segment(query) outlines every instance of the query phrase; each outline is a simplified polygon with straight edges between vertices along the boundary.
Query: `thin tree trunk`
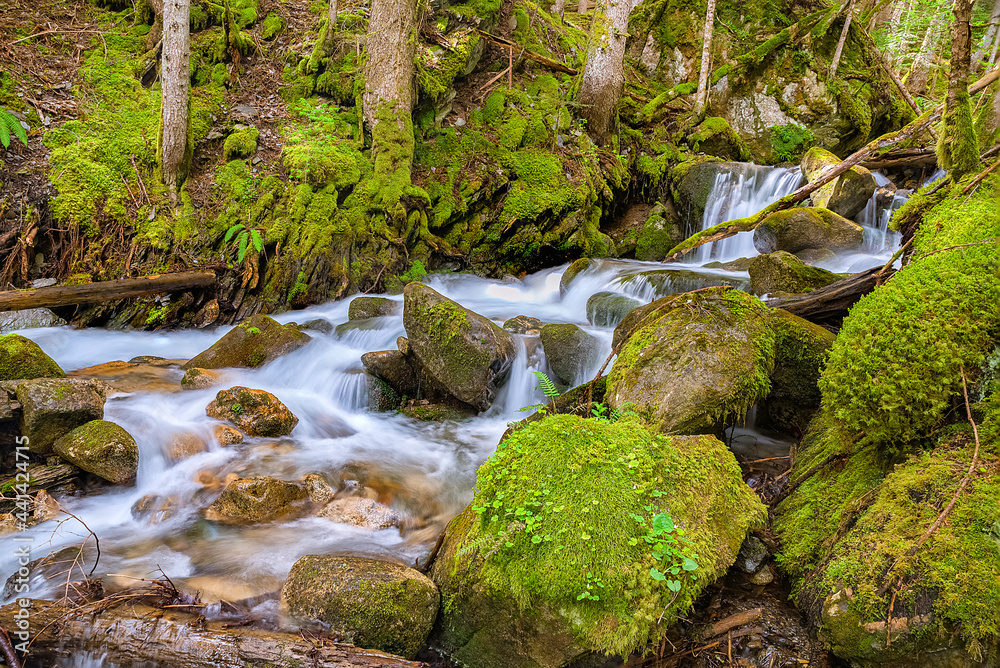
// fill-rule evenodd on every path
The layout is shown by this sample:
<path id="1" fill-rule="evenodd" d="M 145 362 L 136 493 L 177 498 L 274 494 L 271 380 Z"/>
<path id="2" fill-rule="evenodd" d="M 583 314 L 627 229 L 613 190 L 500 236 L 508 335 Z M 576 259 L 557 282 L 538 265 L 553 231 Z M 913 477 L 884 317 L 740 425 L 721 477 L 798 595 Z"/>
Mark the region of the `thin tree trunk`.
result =
<path id="1" fill-rule="evenodd" d="M 989 21 L 989 25 L 975 53 L 972 57 L 972 63 L 973 71 L 977 71 L 982 65 L 987 56 L 987 52 L 990 51 L 990 58 L 989 62 L 991 63 L 996 50 L 996 44 L 1000 43 L 1000 0 L 995 0 L 994 6 Z"/>
<path id="2" fill-rule="evenodd" d="M 703 45 L 698 87 L 693 111 L 696 116 L 700 116 L 707 105 L 709 94 L 709 76 L 711 69 L 711 49 L 714 31 L 714 25 L 716 4 L 715 0 L 708 0 L 705 23 L 703 31 Z"/>
<path id="3" fill-rule="evenodd" d="M 588 4 L 587 0 L 579 0 L 578 5 L 578 12 L 581 14 L 585 14 L 588 10 Z"/>
<path id="4" fill-rule="evenodd" d="M 338 0 L 330 0 L 329 10 L 328 14 L 325 45 L 327 56 L 331 56 L 334 43 L 337 24 L 337 17 L 339 9 Z"/>
<path id="5" fill-rule="evenodd" d="M 628 21 L 632 6 L 632 0 L 602 0 L 595 8 L 588 48 L 587 62 L 584 70 L 580 93 L 581 114 L 587 121 L 588 134 L 598 143 L 602 143 L 608 132 L 623 89 L 625 79 L 624 62 L 627 35 Z"/>
<path id="6" fill-rule="evenodd" d="M 943 131 L 940 136 L 937 150 L 939 166 L 951 172 L 952 177 L 957 180 L 977 167 L 979 163 L 979 148 L 973 123 L 968 83 L 971 66 L 971 29 L 970 24 L 974 0 L 955 0 L 953 11 L 955 18 L 951 43 L 951 62 L 944 116 Z"/>
<path id="7" fill-rule="evenodd" d="M 190 72 L 189 64 L 190 48 L 189 23 L 190 11 L 189 0 L 166 0 L 163 5 L 162 93 L 163 97 L 162 110 L 161 137 L 162 154 L 161 161 L 164 183 L 174 198 L 187 173 L 189 164 L 188 141 L 188 119 Z"/>
<path id="8" fill-rule="evenodd" d="M 564 14 L 565 10 L 565 0 L 556 0 L 555 4 L 552 7 L 552 13 L 562 18 Z"/>
<path id="9" fill-rule="evenodd" d="M 912 93 L 922 95 L 927 91 L 930 68 L 936 52 L 943 22 L 940 15 L 935 15 L 925 34 L 919 51 L 914 60 L 906 80 L 907 86 Z"/>
<path id="10" fill-rule="evenodd" d="M 891 39 L 890 44 L 894 53 L 890 56 L 889 61 L 893 68 L 898 70 L 910 40 L 909 21 L 911 15 L 913 0 L 906 0 L 905 5 L 900 1 L 894 8 L 892 24 L 890 30 Z"/>
<path id="11" fill-rule="evenodd" d="M 853 18 L 854 0 L 852 0 L 848 6 L 844 25 L 837 45 L 833 57 L 829 77 L 831 78 L 835 77 Z"/>

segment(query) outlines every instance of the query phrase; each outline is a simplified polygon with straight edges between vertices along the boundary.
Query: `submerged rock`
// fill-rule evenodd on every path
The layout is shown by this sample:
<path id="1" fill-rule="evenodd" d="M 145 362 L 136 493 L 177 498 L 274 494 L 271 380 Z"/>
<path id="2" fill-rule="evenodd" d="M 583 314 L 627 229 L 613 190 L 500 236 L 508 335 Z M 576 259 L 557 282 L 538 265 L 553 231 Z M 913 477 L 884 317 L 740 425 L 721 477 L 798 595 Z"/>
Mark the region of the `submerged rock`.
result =
<path id="1" fill-rule="evenodd" d="M 776 212 L 769 215 L 755 228 L 753 239 L 755 248 L 761 253 L 766 254 L 779 250 L 795 253 L 808 249 L 826 249 L 836 252 L 851 251 L 860 248 L 864 239 L 864 231 L 861 226 L 829 210 L 815 207 L 801 207 Z"/>
<path id="2" fill-rule="evenodd" d="M 505 381 L 515 354 L 512 336 L 488 319 L 467 309 L 420 283 L 409 283 L 404 290 L 404 324 L 407 334 L 409 348 L 422 367 L 439 385 L 453 396 L 481 411 L 489 407 L 495 397 L 497 388 Z"/>
<path id="3" fill-rule="evenodd" d="M 266 315 L 255 315 L 245 320 L 209 348 L 188 361 L 182 368 L 186 370 L 194 368 L 213 369 L 232 367 L 256 368 L 281 356 L 296 350 L 310 341 L 310 337 L 291 325 L 281 325 Z"/>
<path id="4" fill-rule="evenodd" d="M 260 476 L 251 478 L 239 478 L 228 483 L 221 494 L 206 511 L 205 515 L 208 520 L 225 523 L 240 523 L 263 522 L 289 514 L 299 509 L 300 502 L 307 498 L 307 493 L 301 485 L 284 481 L 268 476 Z"/>
<path id="5" fill-rule="evenodd" d="M 459 664 L 472 668 L 504 666 L 563 667 L 592 654 L 626 655 L 657 644 L 674 619 L 686 613 L 701 591 L 732 565 L 749 528 L 763 522 L 765 509 L 744 482 L 732 453 L 713 436 L 658 436 L 637 420 L 625 418 L 613 423 L 564 415 L 548 416 L 511 434 L 478 471 L 476 495 L 471 505 L 449 525 L 431 573 L 446 602 L 432 642 Z M 646 537 L 673 537 L 680 555 L 655 558 Z M 673 593 L 673 575 L 659 576 L 677 565 L 677 594 Z M 587 462 L 580 466 L 567 466 L 567 462 Z"/>
<path id="6" fill-rule="evenodd" d="M 632 309 L 642 306 L 640 302 L 627 296 L 612 292 L 597 292 L 588 299 L 586 305 L 587 320 L 595 326 L 608 327 L 615 327 Z"/>
<path id="7" fill-rule="evenodd" d="M 665 269 L 644 271 L 628 275 L 618 280 L 621 285 L 629 285 L 632 289 L 646 287 L 653 290 L 655 297 L 661 297 L 673 294 L 683 293 L 706 287 L 714 287 L 729 286 L 741 289 L 747 286 L 747 281 L 743 279 L 684 270 Z"/>
<path id="8" fill-rule="evenodd" d="M 826 270 L 808 265 L 794 255 L 785 251 L 776 251 L 769 254 L 760 255 L 754 258 L 748 269 L 750 277 L 750 291 L 756 295 L 783 293 L 805 293 L 830 284 L 840 279 L 838 275 Z"/>
<path id="9" fill-rule="evenodd" d="M 737 290 L 715 288 L 702 292 L 663 298 L 644 309 L 646 317 L 641 327 L 626 337 L 608 379 L 608 404 L 615 409 L 628 405 L 663 432 L 689 434 L 717 432 L 729 421 L 742 417 L 753 404 L 768 395 L 774 362 L 774 336 L 767 321 L 768 310 L 758 299 Z"/>
<path id="10" fill-rule="evenodd" d="M 351 496 L 331 501 L 320 510 L 318 516 L 340 523 L 344 523 L 359 527 L 376 530 L 386 529 L 394 527 L 403 529 L 408 523 L 408 518 L 397 511 L 372 499 Z"/>
<path id="11" fill-rule="evenodd" d="M 870 171 L 860 166 L 855 166 L 829 183 L 816 190 L 810 197 L 814 206 L 828 209 L 846 218 L 853 218 L 861 212 L 878 187 Z M 804 154 L 801 163 L 801 170 L 810 184 L 816 181 L 826 169 L 838 165 L 842 160 L 826 149 L 814 147 Z"/>
<path id="12" fill-rule="evenodd" d="M 560 294 L 564 296 L 574 279 L 582 273 L 597 267 L 600 261 L 590 258 L 579 258 L 569 265 L 562 275 L 560 281 Z"/>
<path id="13" fill-rule="evenodd" d="M 80 468 L 115 484 L 124 484 L 133 482 L 137 473 L 139 452 L 135 439 L 122 427 L 114 423 L 102 420 L 93 420 L 73 430 L 56 440 L 52 448 L 59 457 Z"/>
<path id="14" fill-rule="evenodd" d="M 277 437 L 290 434 L 298 422 L 298 418 L 292 414 L 290 410 L 273 395 L 262 390 L 236 386 L 217 393 L 216 398 L 206 408 L 207 415 L 216 419 L 230 421 L 249 436 Z"/>
<path id="15" fill-rule="evenodd" d="M 34 341 L 18 334 L 9 334 L 0 336 L 0 381 L 43 378 L 63 378 L 65 374 L 58 364 L 46 354 L 42 350 Z"/>
<path id="16" fill-rule="evenodd" d="M 140 392 L 178 392 L 177 377 L 181 374 L 176 367 L 185 360 L 149 360 L 133 361 L 115 361 L 75 370 L 69 373 L 69 377 L 100 380 L 116 391 L 127 393 Z"/>
<path id="17" fill-rule="evenodd" d="M 301 622 L 320 622 L 339 638 L 363 648 L 378 649 L 413 659 L 424 644 L 437 615 L 440 597 L 436 585 L 416 570 L 394 563 L 361 557 L 326 555 L 308 555 L 298 560 L 292 568 L 281 592 L 281 603 L 284 613 Z"/>
<path id="18" fill-rule="evenodd" d="M 208 389 L 222 383 L 224 379 L 223 374 L 216 370 L 210 369 L 195 368 L 187 368 L 182 378 L 180 384 L 182 390 L 193 390 Z"/>
<path id="19" fill-rule="evenodd" d="M 602 346 L 600 340 L 573 324 L 546 324 L 541 330 L 541 340 L 549 365 L 561 383 L 569 385 L 585 380 L 581 377 L 600 352 Z"/>
<path id="20" fill-rule="evenodd" d="M 539 319 L 524 315 L 519 315 L 505 321 L 503 325 L 503 329 L 512 333 L 524 335 L 539 335 L 541 329 L 543 324 Z"/>
<path id="21" fill-rule="evenodd" d="M 354 298 L 350 303 L 348 314 L 349 320 L 354 320 L 388 316 L 395 314 L 400 310 L 401 304 L 397 301 L 382 297 L 368 296 L 362 296 Z"/>
<path id="22" fill-rule="evenodd" d="M 30 451 L 40 455 L 48 454 L 55 440 L 79 426 L 104 417 L 104 406 L 106 399 L 106 390 L 102 384 L 89 380 L 67 379 L 37 379 L 18 383 L 15 387 L 16 397 L 22 407 L 21 434 L 27 437 Z"/>

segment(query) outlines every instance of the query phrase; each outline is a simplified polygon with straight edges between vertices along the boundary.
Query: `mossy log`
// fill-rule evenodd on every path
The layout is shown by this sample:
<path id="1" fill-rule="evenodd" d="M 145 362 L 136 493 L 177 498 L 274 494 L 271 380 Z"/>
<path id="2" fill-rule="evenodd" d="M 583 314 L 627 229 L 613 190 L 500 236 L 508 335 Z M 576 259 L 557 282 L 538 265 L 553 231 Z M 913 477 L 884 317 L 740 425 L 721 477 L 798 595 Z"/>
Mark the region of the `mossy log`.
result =
<path id="1" fill-rule="evenodd" d="M 875 267 L 864 272 L 858 273 L 800 296 L 767 300 L 766 304 L 773 308 L 780 308 L 812 322 L 821 323 L 841 319 L 846 316 L 850 308 L 864 295 L 874 290 L 877 285 L 890 277 L 894 270 Z"/>
<path id="2" fill-rule="evenodd" d="M 70 657 L 83 650 L 105 653 L 105 661 L 129 665 L 147 661 L 176 668 L 199 668 L 210 665 L 226 668 L 245 668 L 249 666 L 310 666 L 318 668 L 416 668 L 425 664 L 409 661 L 380 651 L 363 649 L 318 638 L 307 639 L 299 634 L 266 631 L 217 622 L 206 622 L 195 614 L 141 605 L 123 605 L 94 614 L 81 610 L 75 617 L 71 610 L 57 603 L 33 599 L 30 610 L 31 644 L 29 654 L 33 660 L 53 661 L 58 657 Z M 17 602 L 0 607 L 0 626 L 7 629 L 18 629 L 16 615 L 21 609 Z"/>
<path id="3" fill-rule="evenodd" d="M 725 221 L 713 227 L 695 234 L 672 249 L 663 262 L 675 261 L 702 245 L 730 237 L 740 232 L 753 230 L 770 214 L 793 206 L 807 199 L 812 193 L 854 167 L 874 157 L 930 128 L 933 123 L 941 118 L 944 108 L 943 104 L 928 111 L 898 131 L 884 135 L 872 141 L 835 166 L 826 170 L 819 178 L 766 207 L 757 214 L 736 220 Z M 974 84 L 969 87 L 969 95 L 975 94 L 1000 79 L 999 65 Z"/>
<path id="4" fill-rule="evenodd" d="M 217 281 L 214 272 L 204 271 L 152 275 L 131 279 L 120 279 L 80 285 L 47 287 L 43 288 L 0 292 L 0 311 L 7 311 L 46 307 L 54 307 L 90 303 L 96 303 L 154 294 L 176 292 L 212 286 Z"/>

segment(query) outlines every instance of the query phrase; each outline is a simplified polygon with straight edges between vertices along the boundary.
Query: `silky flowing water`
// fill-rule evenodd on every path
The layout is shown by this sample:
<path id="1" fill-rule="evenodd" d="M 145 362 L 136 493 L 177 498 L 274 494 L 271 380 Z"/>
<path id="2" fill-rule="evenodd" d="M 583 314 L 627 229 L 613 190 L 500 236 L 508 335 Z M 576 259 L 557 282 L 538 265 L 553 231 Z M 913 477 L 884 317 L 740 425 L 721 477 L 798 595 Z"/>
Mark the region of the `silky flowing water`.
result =
<path id="1" fill-rule="evenodd" d="M 368 380 L 359 359 L 364 352 L 395 348 L 397 337 L 405 335 L 401 314 L 326 334 L 310 330 L 310 344 L 257 370 L 227 369 L 225 387 L 240 385 L 266 390 L 277 396 L 301 420 L 289 437 L 278 439 L 248 438 L 244 444 L 222 448 L 216 445 L 205 409 L 218 389 L 183 391 L 156 390 L 108 395 L 105 418 L 124 426 L 140 444 L 140 462 L 135 487 L 104 488 L 61 501 L 100 538 L 101 558 L 94 575 L 106 575 L 111 587 L 165 574 L 184 591 L 201 593 L 204 601 L 247 601 L 260 618 L 274 618 L 278 612 L 275 597 L 295 560 L 306 554 L 337 553 L 389 558 L 411 565 L 427 556 L 440 531 L 472 499 L 476 469 L 492 452 L 509 423 L 525 416 L 517 409 L 543 401 L 533 371 L 549 371 L 538 338 L 518 337 L 518 355 L 509 378 L 489 412 L 464 421 L 428 422 L 368 410 Z M 580 369 L 575 383 L 591 379 L 611 349 L 612 328 L 590 326 L 586 314 L 587 298 L 600 291 L 618 292 L 646 302 L 662 295 L 647 282 L 627 279 L 635 273 L 652 270 L 676 272 L 673 293 L 718 281 L 746 283 L 747 273 L 702 269 L 704 262 L 756 255 L 751 235 L 744 234 L 700 250 L 691 263 L 666 264 L 603 260 L 579 275 L 564 294 L 559 293 L 564 266 L 545 270 L 520 279 L 491 280 L 463 274 L 430 275 L 426 282 L 441 293 L 498 323 L 522 313 L 547 322 L 576 323 L 603 341 L 603 350 Z M 204 520 L 203 511 L 218 494 L 227 474 L 266 475 L 289 481 L 317 472 L 342 489 L 356 481 L 377 491 L 380 499 L 426 523 L 424 528 L 402 533 L 397 528 L 374 531 L 315 517 L 244 526 L 221 525 Z M 143 355 L 185 360 L 204 350 L 228 331 L 129 332 L 64 328 L 23 330 L 67 371 Z M 709 200 L 704 225 L 752 214 L 800 185 L 799 171 L 751 166 L 720 176 Z M 857 253 L 837 257 L 828 269 L 856 271 L 886 262 L 898 241 L 886 228 L 888 207 L 874 203 L 861 220 L 867 225 L 865 247 Z M 35 559 L 62 547 L 81 544 L 87 533 L 77 521 L 51 520 L 29 529 Z M 347 322 L 349 299 L 274 316 L 281 323 L 325 319 L 335 326 Z M 170 443 L 181 434 L 196 434 L 209 443 L 208 451 L 177 462 L 168 457 Z M 735 448 L 762 448 L 769 455 L 788 446 L 744 427 L 729 434 Z M 0 575 L 16 571 L 14 534 L 0 539 Z M 148 496 L 168 512 L 134 515 L 132 506 Z M 51 594 L 60 584 L 33 579 L 31 595 Z M 174 366 L 167 380 L 178 389 L 182 372 Z M 87 571 L 92 566 L 96 551 L 89 549 Z"/>

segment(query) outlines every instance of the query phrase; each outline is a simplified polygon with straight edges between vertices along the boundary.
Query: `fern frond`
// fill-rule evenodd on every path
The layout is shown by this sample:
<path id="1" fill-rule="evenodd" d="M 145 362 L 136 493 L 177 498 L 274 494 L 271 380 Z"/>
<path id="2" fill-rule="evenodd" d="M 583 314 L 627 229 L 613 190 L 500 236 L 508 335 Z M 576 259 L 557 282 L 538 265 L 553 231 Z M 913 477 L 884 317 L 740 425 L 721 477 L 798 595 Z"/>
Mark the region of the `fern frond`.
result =
<path id="1" fill-rule="evenodd" d="M 249 236 L 245 230 L 241 232 L 237 238 L 238 244 L 238 254 L 237 256 L 238 262 L 242 263 L 246 253 Z"/>
<path id="2" fill-rule="evenodd" d="M 551 400 L 559 397 L 561 393 L 558 389 L 553 381 L 544 372 L 536 371 L 534 373 L 539 382 L 538 386 L 535 388 L 541 390 L 545 395 L 545 396 Z"/>
<path id="3" fill-rule="evenodd" d="M 7 110 L 0 110 L 0 141 L 5 149 L 10 146 L 11 132 L 27 146 L 27 134 L 17 117 Z"/>
<path id="4" fill-rule="evenodd" d="M 251 242 L 256 251 L 259 253 L 263 250 L 263 244 L 261 235 L 258 230 L 253 230 L 250 232 L 251 238 Z"/>
<path id="5" fill-rule="evenodd" d="M 235 234 L 244 228 L 244 224 L 235 224 L 228 229 L 225 235 L 224 243 L 228 244 Z"/>

